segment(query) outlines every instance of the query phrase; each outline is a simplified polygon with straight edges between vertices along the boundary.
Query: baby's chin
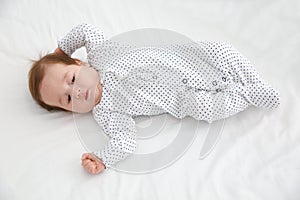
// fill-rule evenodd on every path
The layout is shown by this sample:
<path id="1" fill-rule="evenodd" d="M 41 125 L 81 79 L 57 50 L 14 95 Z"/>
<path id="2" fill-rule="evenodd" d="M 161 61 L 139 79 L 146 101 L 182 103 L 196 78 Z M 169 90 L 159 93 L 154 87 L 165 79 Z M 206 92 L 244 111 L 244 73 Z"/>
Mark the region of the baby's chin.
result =
<path id="1" fill-rule="evenodd" d="M 91 112 L 93 110 L 94 106 L 94 99 L 90 99 L 89 101 L 82 102 L 78 102 L 75 106 L 73 103 L 72 108 L 72 112 L 77 113 L 82 113 L 82 114 Z"/>
<path id="2" fill-rule="evenodd" d="M 80 109 L 82 110 L 73 109 L 72 112 L 77 113 L 83 114 L 91 112 L 93 109 L 93 107 L 88 107 L 90 108 Z"/>

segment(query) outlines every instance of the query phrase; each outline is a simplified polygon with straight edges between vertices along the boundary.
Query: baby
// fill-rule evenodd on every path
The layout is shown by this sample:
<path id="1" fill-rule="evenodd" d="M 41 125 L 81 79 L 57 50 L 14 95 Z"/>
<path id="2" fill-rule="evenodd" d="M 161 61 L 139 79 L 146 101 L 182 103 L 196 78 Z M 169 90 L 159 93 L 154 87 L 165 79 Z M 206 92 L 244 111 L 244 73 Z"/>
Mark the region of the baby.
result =
<path id="1" fill-rule="evenodd" d="M 65 37 L 58 41 L 58 46 L 54 53 L 49 54 L 34 63 L 29 73 L 29 87 L 32 97 L 39 105 L 48 110 L 62 110 L 83 113 L 92 112 L 95 120 L 110 138 L 109 142 L 100 150 L 82 155 L 82 165 L 90 174 L 97 174 L 117 163 L 133 153 L 136 148 L 136 131 L 134 118 L 143 115 L 158 115 L 164 113 L 168 113 L 179 119 L 190 116 L 198 120 L 204 120 L 210 123 L 217 120 L 231 116 L 247 108 L 252 105 L 263 108 L 277 108 L 280 102 L 279 94 L 276 90 L 264 81 L 250 62 L 229 44 L 216 42 L 199 42 L 199 43 L 139 48 L 128 45 L 119 46 L 112 42 L 105 39 L 102 31 L 89 24 L 80 24 L 72 29 Z M 74 52 L 82 46 L 86 47 L 88 63 L 70 57 Z"/>

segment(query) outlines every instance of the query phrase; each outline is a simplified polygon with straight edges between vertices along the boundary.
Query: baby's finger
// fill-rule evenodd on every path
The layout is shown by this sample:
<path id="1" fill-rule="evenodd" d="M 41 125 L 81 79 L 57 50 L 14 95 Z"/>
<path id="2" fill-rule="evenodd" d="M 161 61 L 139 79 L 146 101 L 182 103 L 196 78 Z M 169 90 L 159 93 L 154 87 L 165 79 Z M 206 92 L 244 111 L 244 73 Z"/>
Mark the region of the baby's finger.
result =
<path id="1" fill-rule="evenodd" d="M 83 160 L 87 158 L 88 154 L 89 153 L 84 153 L 81 158 L 81 160 Z"/>
<path id="2" fill-rule="evenodd" d="M 82 165 L 85 166 L 89 165 L 92 161 L 88 159 L 87 159 L 83 161 L 82 160 Z"/>
<path id="3" fill-rule="evenodd" d="M 94 155 L 90 153 L 91 154 L 87 154 L 87 158 L 91 160 L 95 160 L 96 159 Z"/>
<path id="4" fill-rule="evenodd" d="M 96 167 L 95 165 L 91 172 L 92 174 L 96 174 Z"/>
<path id="5" fill-rule="evenodd" d="M 82 165 L 84 166 L 91 160 L 88 159 L 84 159 L 86 160 L 82 160 Z"/>
<path id="6" fill-rule="evenodd" d="M 94 174 L 97 174 L 101 172 L 103 170 L 101 168 L 97 167 L 96 167 L 94 172 L 96 173 Z"/>
<path id="7" fill-rule="evenodd" d="M 90 171 L 90 164 L 87 164 L 83 166 L 87 171 Z"/>
<path id="8" fill-rule="evenodd" d="M 93 172 L 95 169 L 95 165 L 90 165 L 87 167 L 89 172 L 92 173 L 93 173 Z"/>
<path id="9" fill-rule="evenodd" d="M 98 174 L 103 171 L 103 168 L 95 167 L 94 172 L 94 174 Z"/>

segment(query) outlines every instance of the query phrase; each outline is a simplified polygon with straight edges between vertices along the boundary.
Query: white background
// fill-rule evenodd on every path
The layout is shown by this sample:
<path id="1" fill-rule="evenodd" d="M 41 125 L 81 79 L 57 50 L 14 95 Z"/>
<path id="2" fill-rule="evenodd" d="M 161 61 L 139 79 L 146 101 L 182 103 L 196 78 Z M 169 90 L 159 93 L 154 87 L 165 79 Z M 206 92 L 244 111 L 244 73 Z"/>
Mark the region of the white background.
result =
<path id="1" fill-rule="evenodd" d="M 95 1 L 70 0 L 26 1 L 0 0 L 0 91 L 1 95 L 0 114 L 1 125 L 0 134 L 0 199 L 24 199 L 28 200 L 57 199 L 165 199 L 210 199 L 215 200 L 249 199 L 253 200 L 268 199 L 300 199 L 299 187 L 300 183 L 300 128 L 299 124 L 300 76 L 300 36 L 300 2 L 296 0 L 287 1 L 283 0 L 223 0 L 165 0 Z M 198 160 L 199 152 L 199 141 L 194 143 L 182 158 L 169 167 L 152 174 L 134 175 L 108 170 L 99 175 L 91 176 L 80 165 L 81 154 L 85 151 L 77 135 L 72 113 L 55 112 L 50 113 L 36 105 L 32 100 L 27 87 L 27 74 L 31 64 L 30 59 L 36 59 L 56 48 L 56 41 L 76 25 L 83 22 L 91 23 L 102 29 L 108 38 L 126 31 L 141 28 L 164 28 L 183 34 L 196 41 L 208 40 L 228 41 L 250 59 L 265 80 L 280 91 L 282 99 L 281 107 L 273 111 L 251 108 L 228 119 L 221 139 L 211 154 L 205 160 Z"/>

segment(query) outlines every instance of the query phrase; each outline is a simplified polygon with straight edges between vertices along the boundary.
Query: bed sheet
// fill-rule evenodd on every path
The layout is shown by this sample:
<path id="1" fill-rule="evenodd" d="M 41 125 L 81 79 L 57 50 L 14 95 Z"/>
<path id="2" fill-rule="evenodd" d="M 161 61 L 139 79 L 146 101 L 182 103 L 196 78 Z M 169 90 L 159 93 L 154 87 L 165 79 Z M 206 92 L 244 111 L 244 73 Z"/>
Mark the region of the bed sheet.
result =
<path id="1" fill-rule="evenodd" d="M 0 171 L 0 199 L 50 200 L 55 199 L 173 199 L 210 199 L 215 200 L 249 199 L 253 200 L 268 199 L 280 200 L 285 199 L 295 200 L 300 199 L 299 187 L 300 183 L 300 127 L 298 121 L 300 117 L 299 63 L 300 41 L 300 2 L 296 0 L 251 1 L 221 0 L 206 1 L 202 0 L 173 0 L 159 1 L 133 0 L 123 1 L 119 0 L 103 1 L 58 0 L 48 1 L 20 0 L 2 0 L 0 8 L 0 25 L 1 99 L 0 156 L 1 160 Z M 96 144 L 87 144 L 84 137 L 97 139 L 98 135 L 79 135 L 77 119 L 72 113 L 46 111 L 33 103 L 27 87 L 27 74 L 31 64 L 31 59 L 38 59 L 42 55 L 55 49 L 57 41 L 74 26 L 83 22 L 92 23 L 104 31 L 107 38 L 135 29 L 146 28 L 168 29 L 182 34 L 195 41 L 211 40 L 229 42 L 244 54 L 256 67 L 261 76 L 281 92 L 281 106 L 274 110 L 265 110 L 252 107 L 224 121 L 217 143 L 212 150 L 201 159 L 200 153 L 208 133 L 212 126 L 204 122 L 198 122 L 197 134 L 182 156 L 171 164 L 154 172 L 136 174 L 123 172 L 116 169 L 110 169 L 99 175 L 91 176 L 80 166 L 80 156 L 90 148 L 97 148 Z M 148 152 L 168 144 L 174 137 L 176 121 L 169 120 L 170 129 L 147 145 L 141 145 L 140 152 Z M 85 52 L 81 49 L 75 56 L 85 60 Z M 187 136 L 190 131 L 186 128 Z"/>

